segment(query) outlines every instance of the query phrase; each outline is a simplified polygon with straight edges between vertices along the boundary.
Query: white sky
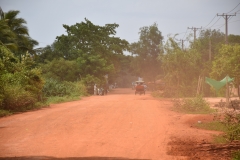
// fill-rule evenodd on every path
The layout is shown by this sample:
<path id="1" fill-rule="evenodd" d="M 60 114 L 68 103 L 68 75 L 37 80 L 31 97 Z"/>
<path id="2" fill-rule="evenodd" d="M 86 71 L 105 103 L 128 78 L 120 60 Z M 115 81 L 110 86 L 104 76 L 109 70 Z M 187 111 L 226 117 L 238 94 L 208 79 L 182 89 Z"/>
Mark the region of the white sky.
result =
<path id="1" fill-rule="evenodd" d="M 237 12 L 236 16 L 232 16 L 228 24 L 228 34 L 240 35 L 240 0 L 0 0 L 0 5 L 3 11 L 6 12 L 10 10 L 19 10 L 20 12 L 19 16 L 27 21 L 27 25 L 31 37 L 39 42 L 39 47 L 44 47 L 52 44 L 57 36 L 65 34 L 65 30 L 62 26 L 63 24 L 72 25 L 82 22 L 86 18 L 96 25 L 103 25 L 111 23 L 115 23 L 119 24 L 116 36 L 126 40 L 130 43 L 139 41 L 139 28 L 152 25 L 155 21 L 158 25 L 158 28 L 166 40 L 169 34 L 173 35 L 179 33 L 177 37 L 179 39 L 185 39 L 188 34 L 193 32 L 189 27 L 218 29 L 225 33 L 225 20 L 223 17 L 215 15 L 224 13 L 233 14 Z"/>

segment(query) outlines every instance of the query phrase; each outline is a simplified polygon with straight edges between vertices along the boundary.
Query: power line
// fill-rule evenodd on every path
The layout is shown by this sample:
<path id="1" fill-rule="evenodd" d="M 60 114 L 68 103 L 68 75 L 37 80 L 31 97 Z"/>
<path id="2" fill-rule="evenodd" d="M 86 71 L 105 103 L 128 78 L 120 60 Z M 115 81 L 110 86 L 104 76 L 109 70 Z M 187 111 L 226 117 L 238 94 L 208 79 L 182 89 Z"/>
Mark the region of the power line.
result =
<path id="1" fill-rule="evenodd" d="M 218 25 L 221 27 L 217 28 L 218 29 L 222 28 L 225 24 L 220 25 L 222 26 Z"/>
<path id="2" fill-rule="evenodd" d="M 214 26 L 219 28 L 216 29 L 222 28 L 225 24 L 220 24 L 218 25 Z M 235 20 L 237 21 L 232 21 L 230 22 L 229 20 L 229 23 L 232 23 L 240 21 L 240 20 Z M 219 27 L 219 26 L 220 26 L 221 27 Z"/>
<path id="3" fill-rule="evenodd" d="M 219 17 L 219 18 L 210 28 L 209 26 L 210 29 L 219 21 L 221 17 Z"/>
<path id="4" fill-rule="evenodd" d="M 188 27 L 187 29 L 182 39 L 184 39 L 185 36 L 188 30 Z"/>
<path id="5" fill-rule="evenodd" d="M 179 32 L 181 33 L 176 33 L 179 35 L 187 32 Z"/>
<path id="6" fill-rule="evenodd" d="M 235 22 L 240 21 L 240 20 L 235 20 L 237 21 L 228 22 L 231 23 Z"/>
<path id="7" fill-rule="evenodd" d="M 230 11 L 227 13 L 229 13 L 239 6 L 240 4 L 240 2 L 237 6 Z"/>
<path id="8" fill-rule="evenodd" d="M 211 23 L 217 16 L 216 14 L 212 20 L 211 20 L 209 24 L 202 28 L 206 28 L 210 23 L 211 25 Z"/>

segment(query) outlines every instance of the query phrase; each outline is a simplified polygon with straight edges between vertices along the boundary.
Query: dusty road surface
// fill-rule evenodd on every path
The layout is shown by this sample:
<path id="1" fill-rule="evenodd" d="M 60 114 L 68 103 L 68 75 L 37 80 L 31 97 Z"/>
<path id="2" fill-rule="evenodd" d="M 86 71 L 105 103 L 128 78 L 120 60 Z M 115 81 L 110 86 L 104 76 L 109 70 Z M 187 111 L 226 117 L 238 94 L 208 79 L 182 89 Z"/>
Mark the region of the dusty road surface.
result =
<path id="1" fill-rule="evenodd" d="M 171 111 L 172 103 L 169 99 L 155 99 L 148 93 L 145 95 L 134 95 L 134 90 L 117 88 L 109 93 L 107 96 L 92 96 L 83 98 L 82 100 L 52 105 L 50 107 L 35 111 L 28 112 L 0 118 L 0 159 L 47 159 L 94 160 L 127 160 L 131 159 L 140 160 L 146 159 L 157 160 L 188 159 L 190 155 L 179 151 L 182 149 L 188 147 L 184 152 L 189 152 L 189 146 L 191 149 L 192 143 L 199 142 L 208 142 L 213 134 L 219 134 L 216 132 L 201 130 L 190 126 L 198 120 L 208 120 L 210 116 L 187 115 Z"/>

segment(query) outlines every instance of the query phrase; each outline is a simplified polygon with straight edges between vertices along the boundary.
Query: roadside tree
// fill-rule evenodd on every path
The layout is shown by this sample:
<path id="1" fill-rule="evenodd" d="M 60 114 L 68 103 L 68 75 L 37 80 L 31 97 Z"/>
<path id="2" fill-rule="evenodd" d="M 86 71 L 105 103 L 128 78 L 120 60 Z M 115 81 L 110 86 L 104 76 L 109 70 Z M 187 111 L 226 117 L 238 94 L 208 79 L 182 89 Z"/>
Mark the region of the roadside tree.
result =
<path id="1" fill-rule="evenodd" d="M 163 37 L 161 32 L 158 30 L 158 26 L 155 22 L 154 24 L 148 27 L 144 27 L 140 28 L 140 33 L 139 31 L 140 36 L 139 41 L 131 44 L 130 47 L 130 51 L 135 57 L 133 61 L 132 62 L 132 67 L 134 71 L 136 76 L 144 77 L 147 80 L 151 81 L 155 81 L 157 76 L 161 73 L 160 61 L 156 58 L 160 55 L 164 53 L 163 52 L 162 48 L 161 50 Z"/>
<path id="2" fill-rule="evenodd" d="M 37 59 L 41 62 L 44 62 L 45 59 L 50 60 L 62 58 L 69 61 L 76 61 L 78 65 L 77 66 L 76 70 L 79 71 L 76 79 L 81 75 L 83 79 L 85 75 L 91 75 L 87 77 L 95 77 L 99 79 L 104 80 L 104 75 L 113 73 L 118 64 L 118 57 L 115 55 L 121 54 L 128 49 L 128 42 L 119 38 L 114 36 L 116 33 L 116 28 L 120 25 L 116 24 L 107 24 L 103 26 L 94 25 L 92 22 L 85 18 L 85 22 L 77 23 L 74 25 L 69 26 L 67 25 L 62 25 L 66 29 L 67 35 L 63 35 L 56 37 L 56 40 L 52 46 L 48 46 L 42 50 L 39 51 Z"/>
<path id="3" fill-rule="evenodd" d="M 34 47 L 39 44 L 38 43 L 38 42 L 34 40 L 29 36 L 28 29 L 25 25 L 27 23 L 23 18 L 19 18 L 17 17 L 20 12 L 20 11 L 11 10 L 7 12 L 2 14 L 1 19 L 0 26 L 1 24 L 1 29 L 0 31 L 3 36 L 1 38 L 2 43 L 6 45 L 14 54 L 15 55 L 21 60 L 22 55 L 26 55 L 27 52 L 31 54 L 32 55 L 36 54 L 35 53 Z"/>
<path id="4" fill-rule="evenodd" d="M 234 83 L 238 88 L 239 90 L 240 80 L 240 53 L 240 45 L 238 44 L 233 45 L 229 45 L 223 44 L 225 45 L 222 45 L 217 56 L 214 59 L 212 68 L 211 77 L 215 78 L 216 79 L 221 79 L 227 75 L 228 75 L 233 78 L 234 78 Z"/>

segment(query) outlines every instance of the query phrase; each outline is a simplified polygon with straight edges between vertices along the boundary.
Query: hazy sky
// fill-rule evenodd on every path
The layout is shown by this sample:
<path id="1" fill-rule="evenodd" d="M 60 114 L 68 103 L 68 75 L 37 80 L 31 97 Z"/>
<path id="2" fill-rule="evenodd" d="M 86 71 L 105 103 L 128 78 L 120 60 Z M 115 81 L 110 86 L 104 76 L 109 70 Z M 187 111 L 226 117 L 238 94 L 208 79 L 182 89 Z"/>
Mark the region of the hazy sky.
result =
<path id="1" fill-rule="evenodd" d="M 44 47 L 53 43 L 56 37 L 66 33 L 64 28 L 62 26 L 63 24 L 72 25 L 82 22 L 86 18 L 96 25 L 103 25 L 111 23 L 115 23 L 119 24 L 116 36 L 126 40 L 131 43 L 139 41 L 139 28 L 146 26 L 150 26 L 156 22 L 165 40 L 169 34 L 173 35 L 179 33 L 177 37 L 179 39 L 185 39 L 188 34 L 194 32 L 187 27 L 193 27 L 206 29 L 219 29 L 225 33 L 225 18 L 216 15 L 225 13 L 230 14 L 237 12 L 236 16 L 229 17 L 228 30 L 228 34 L 240 35 L 240 0 L 0 0 L 0 5 L 3 11 L 6 12 L 10 10 L 19 10 L 20 12 L 19 17 L 23 18 L 27 21 L 27 25 L 31 37 L 39 42 L 39 47 Z"/>

